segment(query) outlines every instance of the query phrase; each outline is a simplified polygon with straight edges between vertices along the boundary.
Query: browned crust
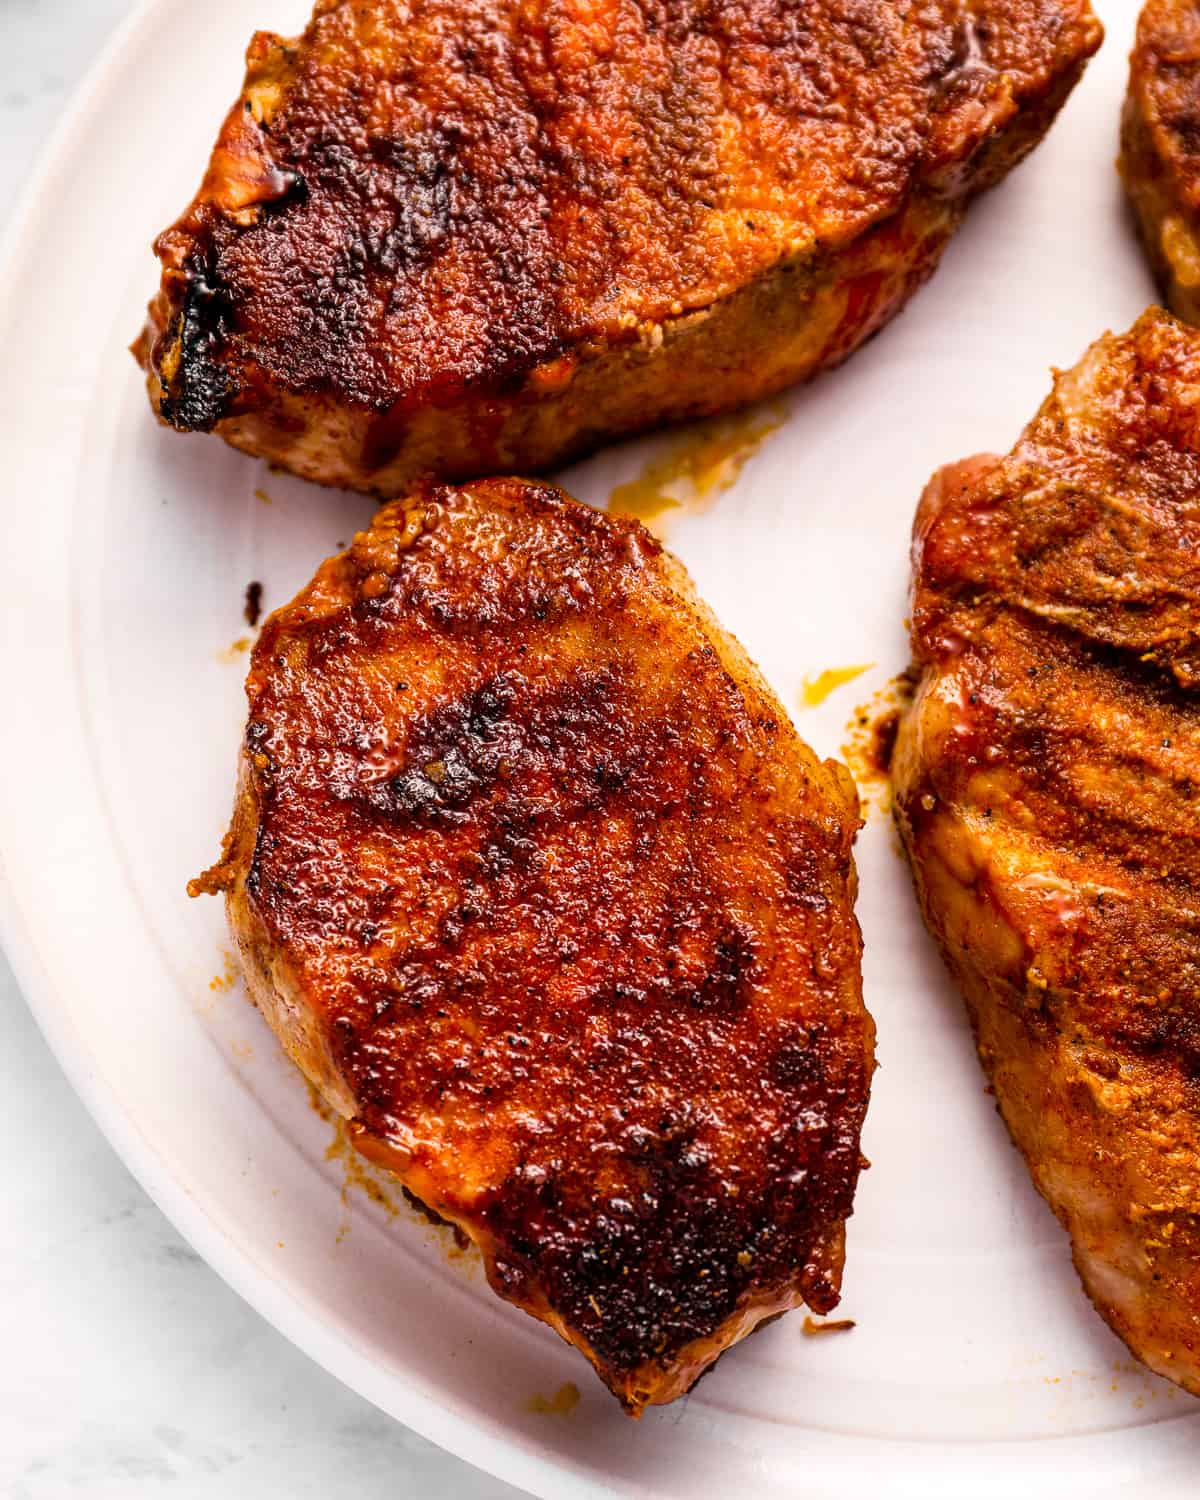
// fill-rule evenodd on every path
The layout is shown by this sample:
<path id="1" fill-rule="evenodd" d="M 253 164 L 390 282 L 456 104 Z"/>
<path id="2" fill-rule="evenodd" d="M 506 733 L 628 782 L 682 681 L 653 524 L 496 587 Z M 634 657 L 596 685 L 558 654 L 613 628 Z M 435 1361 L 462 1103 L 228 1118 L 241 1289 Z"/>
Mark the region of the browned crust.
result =
<path id="1" fill-rule="evenodd" d="M 1038 1187 L 1071 1234 L 1074 1259 L 1092 1302 L 1140 1360 L 1200 1395 L 1200 833 L 1195 792 L 1200 733 L 1200 337 L 1155 308 L 1122 337 L 1105 336 L 1065 373 L 1009 457 L 972 460 L 935 475 L 918 514 L 914 543 L 913 644 L 922 684 L 899 733 L 893 764 L 897 814 L 925 918 L 964 994 L 999 1107 Z"/>
<path id="2" fill-rule="evenodd" d="M 1102 35 L 1084 0 L 984 0 L 969 9 L 947 0 L 918 27 L 897 4 L 782 6 L 775 0 L 715 0 L 701 13 L 682 1 L 619 0 L 584 13 L 560 0 L 520 9 L 503 0 L 426 0 L 408 9 L 380 0 L 369 6 L 322 2 L 299 43 L 261 35 L 251 44 L 246 90 L 227 120 L 201 194 L 158 244 L 164 280 L 139 349 L 159 414 L 181 429 L 210 429 L 313 478 L 385 494 L 401 492 L 419 472 L 458 477 L 505 468 L 542 469 L 619 434 L 751 401 L 843 358 L 893 314 L 932 269 L 969 196 L 997 179 L 1041 137 Z"/>
<path id="3" fill-rule="evenodd" d="M 1135 43 L 1131 54 L 1129 84 L 1122 114 L 1120 170 L 1146 254 L 1167 306 L 1191 323 L 1200 322 L 1200 17 L 1194 7 L 1178 0 L 1150 0 L 1140 13 Z"/>
<path id="4" fill-rule="evenodd" d="M 492 1286 L 578 1346 L 631 1413 L 682 1394 L 721 1351 L 766 1317 L 803 1302 L 823 1313 L 836 1305 L 873 1057 L 873 1027 L 862 1003 L 851 847 L 859 819 L 849 776 L 804 747 L 754 666 L 696 598 L 684 570 L 636 523 L 595 513 L 552 488 L 495 479 L 395 503 L 262 628 L 248 683 L 250 709 L 235 816 L 222 861 L 196 888 L 225 890 L 252 993 L 296 1063 L 352 1123 L 358 1146 L 480 1245 Z"/>

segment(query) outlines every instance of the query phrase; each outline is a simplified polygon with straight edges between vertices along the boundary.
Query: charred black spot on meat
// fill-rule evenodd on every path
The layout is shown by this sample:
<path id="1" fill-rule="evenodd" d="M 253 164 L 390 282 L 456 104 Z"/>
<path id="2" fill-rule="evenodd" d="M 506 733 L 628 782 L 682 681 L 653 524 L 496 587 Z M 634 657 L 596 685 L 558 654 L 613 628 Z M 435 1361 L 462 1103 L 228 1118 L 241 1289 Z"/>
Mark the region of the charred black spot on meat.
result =
<path id="1" fill-rule="evenodd" d="M 175 365 L 170 378 L 164 378 L 160 412 L 165 420 L 182 431 L 209 431 L 227 414 L 236 386 L 218 352 L 229 328 L 230 302 L 228 292 L 203 264 L 195 261 L 186 272 L 186 288 L 182 302 L 157 350 L 159 373 L 162 378 L 164 352 L 168 352 Z"/>
<path id="2" fill-rule="evenodd" d="M 619 670 L 581 669 L 573 681 L 540 690 L 504 674 L 487 680 L 466 698 L 448 703 L 408 727 L 404 768 L 390 778 L 347 786 L 344 795 L 352 802 L 395 824 L 429 828 L 463 826 L 470 818 L 482 818 L 486 841 L 512 848 L 536 827 L 546 829 L 599 811 L 636 788 L 645 748 L 627 743 L 627 704 Z M 595 755 L 598 747 L 608 748 L 598 770 Z M 545 795 L 545 786 L 553 786 L 558 794 L 551 803 Z"/>
<path id="3" fill-rule="evenodd" d="M 462 821 L 460 815 L 481 785 L 480 778 L 459 749 L 453 746 L 441 758 L 408 768 L 382 785 L 368 800 L 371 806 L 393 820 L 427 827 L 450 826 Z"/>
<path id="4" fill-rule="evenodd" d="M 616 1371 L 631 1371 L 648 1361 L 669 1362 L 681 1348 L 730 1315 L 755 1276 L 776 1272 L 785 1244 L 763 1247 L 766 1239 L 727 1182 L 716 1176 L 685 1131 L 639 1150 L 631 1162 L 632 1180 L 622 1193 L 597 1204 L 588 1186 L 566 1171 L 519 1171 L 496 1191 L 484 1209 L 485 1222 L 506 1247 L 498 1269 L 510 1296 L 534 1285 L 545 1289 L 554 1307 L 585 1335 L 593 1350 Z M 664 1244 L 659 1226 L 664 1221 L 677 1225 L 679 1232 Z"/>
<path id="5" fill-rule="evenodd" d="M 1164 123 L 1175 139 L 1181 151 L 1188 155 L 1200 155 L 1200 109 L 1195 113 L 1190 112 L 1178 114 Z"/>
<path id="6" fill-rule="evenodd" d="M 758 970 L 754 937 L 745 925 L 733 922 L 716 938 L 711 962 L 699 984 L 682 994 L 688 1004 L 701 1011 L 726 1012 L 744 1005 L 753 986 Z"/>
<path id="7" fill-rule="evenodd" d="M 776 1086 L 786 1089 L 793 1089 L 810 1084 L 819 1079 L 821 1072 L 820 1058 L 806 1035 L 802 1040 L 789 1041 L 772 1056 L 770 1067 L 770 1079 Z"/>
<path id="8" fill-rule="evenodd" d="M 389 275 L 410 270 L 436 251 L 449 236 L 455 216 L 458 167 L 456 148 L 458 131 L 433 128 L 426 136 L 405 139 L 377 138 L 368 143 L 372 159 L 384 169 L 378 191 L 386 206 L 386 213 L 368 221 L 364 247 L 370 266 Z"/>
<path id="9" fill-rule="evenodd" d="M 270 191 L 263 194 L 256 204 L 257 222 L 271 224 L 277 234 L 284 231 L 284 226 L 275 221 L 288 210 L 307 203 L 310 193 L 309 183 L 303 173 L 295 168 L 274 162 L 271 166 L 272 183 Z"/>
<path id="10" fill-rule="evenodd" d="M 244 734 L 244 742 L 248 753 L 252 756 L 261 755 L 265 753 L 270 743 L 273 731 L 271 724 L 264 720 L 251 718 L 248 722 Z"/>

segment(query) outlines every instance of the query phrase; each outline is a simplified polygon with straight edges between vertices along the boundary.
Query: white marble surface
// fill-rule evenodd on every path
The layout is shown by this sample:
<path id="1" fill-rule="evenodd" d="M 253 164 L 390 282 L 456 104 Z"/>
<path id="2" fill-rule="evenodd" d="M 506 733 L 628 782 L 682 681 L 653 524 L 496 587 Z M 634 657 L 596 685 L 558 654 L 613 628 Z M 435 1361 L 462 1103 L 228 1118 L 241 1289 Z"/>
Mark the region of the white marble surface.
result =
<path id="1" fill-rule="evenodd" d="M 7 1127 L 0 1137 L 0 1178 L 5 1184 L 0 1230 L 0 1495 L 7 1500 L 50 1500 L 81 1494 L 101 1500 L 243 1500 L 340 1500 L 519 1500 L 518 1492 L 480 1474 L 394 1423 L 325 1374 L 266 1325 L 198 1259 L 133 1181 L 72 1094 L 34 1024 L 0 955 L 0 1093 L 7 1101 Z M 6 218 L 48 132 L 79 79 L 129 6 L 129 0 L 0 0 L 0 224 Z"/>

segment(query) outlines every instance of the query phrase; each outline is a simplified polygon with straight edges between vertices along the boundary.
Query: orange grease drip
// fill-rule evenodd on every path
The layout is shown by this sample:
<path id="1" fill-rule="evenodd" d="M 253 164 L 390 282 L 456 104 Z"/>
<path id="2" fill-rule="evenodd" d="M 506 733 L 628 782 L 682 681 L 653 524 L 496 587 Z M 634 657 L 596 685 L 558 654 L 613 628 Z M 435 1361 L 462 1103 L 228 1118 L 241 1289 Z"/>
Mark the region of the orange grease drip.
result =
<path id="1" fill-rule="evenodd" d="M 852 1319 L 843 1319 L 818 1322 L 806 1314 L 802 1326 L 802 1331 L 805 1336 L 810 1337 L 849 1331 L 856 1327 L 856 1321 Z"/>
<path id="2" fill-rule="evenodd" d="M 227 950 L 222 950 L 223 972 L 214 976 L 209 982 L 209 989 L 215 992 L 222 992 L 231 990 L 235 987 L 239 977 L 239 971 L 232 954 Z"/>
<path id="3" fill-rule="evenodd" d="M 572 1382 L 565 1382 L 550 1399 L 537 1393 L 529 1399 L 528 1410 L 535 1413 L 565 1416 L 574 1410 L 580 1400 L 580 1393 L 577 1386 Z"/>
<path id="4" fill-rule="evenodd" d="M 608 510 L 638 519 L 660 538 L 664 534 L 663 519 L 668 513 L 679 510 L 701 512 L 734 484 L 745 464 L 783 423 L 783 413 L 776 408 L 770 415 L 754 412 L 698 423 L 673 442 L 666 451 L 647 461 L 637 477 L 612 489 Z"/>
<path id="5" fill-rule="evenodd" d="M 235 663 L 249 651 L 251 643 L 250 638 L 245 635 L 236 639 L 226 648 L 217 653 L 217 660 L 223 664 Z"/>
<path id="6" fill-rule="evenodd" d="M 802 681 L 800 696 L 800 707 L 811 708 L 821 705 L 835 690 L 849 682 L 854 680 L 870 669 L 873 663 L 827 669 L 815 675 L 805 675 Z"/>

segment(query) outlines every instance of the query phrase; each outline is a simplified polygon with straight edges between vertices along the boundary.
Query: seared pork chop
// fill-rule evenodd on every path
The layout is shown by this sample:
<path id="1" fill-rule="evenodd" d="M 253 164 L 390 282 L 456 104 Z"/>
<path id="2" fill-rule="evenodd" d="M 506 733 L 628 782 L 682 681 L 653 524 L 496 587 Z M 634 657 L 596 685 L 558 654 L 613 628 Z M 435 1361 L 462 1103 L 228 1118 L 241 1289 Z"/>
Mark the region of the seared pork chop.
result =
<path id="1" fill-rule="evenodd" d="M 244 90 L 225 122 L 199 195 L 157 243 L 163 279 L 138 350 L 159 416 L 181 430 L 215 430 L 236 446 L 319 481 L 395 496 L 421 474 L 449 478 L 549 468 L 616 436 L 750 402 L 841 360 L 888 319 L 932 270 L 969 197 L 1001 177 L 1042 137 L 1102 35 L 1086 0 L 755 0 L 618 0 L 595 8 L 567 0 L 322 0 L 299 41 L 259 33 L 250 45 Z"/>
<path id="2" fill-rule="evenodd" d="M 1160 310 L 1150 310 L 1127 335 L 1103 337 L 1065 374 L 1008 457 L 973 459 L 935 475 L 921 504 L 915 532 L 912 637 L 922 681 L 898 736 L 893 766 L 898 818 L 927 922 L 963 990 L 1000 1110 L 1040 1189 L 1071 1235 L 1076 1266 L 1097 1309 L 1146 1365 L 1200 1395 L 1200 560 L 1200 337 Z"/>
<path id="3" fill-rule="evenodd" d="M 1200 325 L 1200 7 L 1191 0 L 1149 0 L 1140 14 L 1122 120 L 1120 169 L 1133 207 L 1144 247 L 1166 303 L 1182 318 Z"/>
<path id="4" fill-rule="evenodd" d="M 297 1065 L 348 1120 L 359 1149 L 479 1244 L 492 1287 L 579 1347 L 630 1412 L 679 1396 L 731 1344 L 767 1317 L 803 1303 L 822 1313 L 837 1304 L 873 1057 L 873 1025 L 862 1003 L 851 847 L 860 819 L 847 772 L 812 755 L 745 654 L 696 598 L 684 570 L 638 523 L 593 512 L 554 488 L 496 479 L 397 500 L 265 625 L 253 655 L 239 792 L 222 862 L 195 889 L 224 889 L 252 994 Z"/>

